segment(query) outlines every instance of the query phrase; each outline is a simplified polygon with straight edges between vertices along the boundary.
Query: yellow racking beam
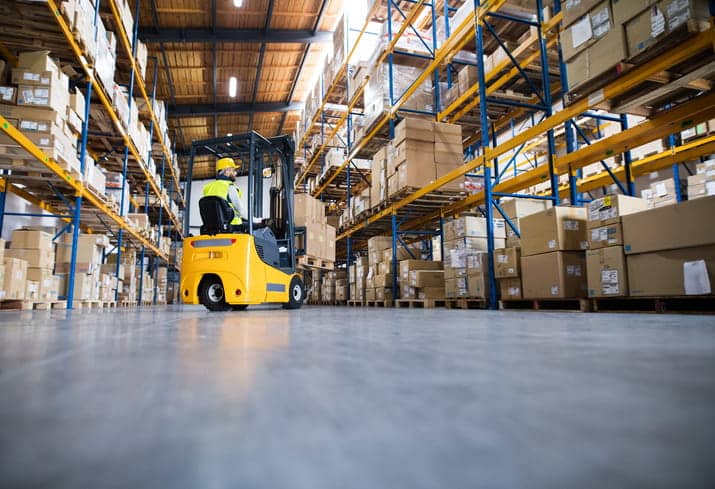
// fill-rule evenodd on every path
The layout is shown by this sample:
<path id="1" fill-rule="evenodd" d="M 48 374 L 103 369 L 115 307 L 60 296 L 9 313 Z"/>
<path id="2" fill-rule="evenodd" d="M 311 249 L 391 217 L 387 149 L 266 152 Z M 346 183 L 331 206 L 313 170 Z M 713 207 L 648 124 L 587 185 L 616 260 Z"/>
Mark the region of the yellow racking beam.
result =
<path id="1" fill-rule="evenodd" d="M 368 74 L 353 95 L 346 111 L 334 125 L 333 130 L 313 156 L 310 161 L 298 177 L 295 184 L 296 187 L 303 181 L 309 171 L 336 134 L 340 130 L 355 106 L 358 102 L 370 79 Z M 377 66 L 393 51 L 396 44 L 406 29 L 418 14 L 421 6 L 423 5 L 425 0 L 419 0 L 404 20 L 400 28 L 377 61 L 373 66 Z"/>
<path id="2" fill-rule="evenodd" d="M 125 31 L 119 10 L 116 4 L 116 0 L 109 0 L 109 4 L 119 31 L 119 37 L 122 44 L 130 61 L 134 75 L 135 83 L 138 87 L 146 103 L 155 128 L 154 135 L 160 144 L 168 164 L 175 187 L 183 205 L 184 199 L 181 193 L 178 179 L 174 171 L 172 155 L 171 151 L 167 148 L 161 135 L 157 136 L 158 130 L 160 126 L 149 97 L 147 93 L 145 83 L 135 59 L 134 58 L 128 35 Z M 134 20 L 139 23 L 139 18 Z M 157 83 L 157 79 L 153 82 Z"/>
<path id="3" fill-rule="evenodd" d="M 79 45 L 75 40 L 73 35 L 62 16 L 61 13 L 54 0 L 47 0 L 47 3 L 54 16 L 57 23 L 64 34 L 78 61 L 82 66 L 88 79 L 93 85 L 93 91 L 98 97 L 104 106 L 113 122 L 117 130 L 121 135 L 126 145 L 138 163 L 151 187 L 162 203 L 168 215 L 176 227 L 177 232 L 182 236 L 182 228 L 178 221 L 178 218 L 171 212 L 170 207 L 164 200 L 153 179 L 149 174 L 143 162 L 144 158 L 140 156 L 133 142 L 125 130 L 117 116 L 107 95 L 104 89 L 94 76 L 94 70 L 88 63 Z"/>
<path id="4" fill-rule="evenodd" d="M 14 67 L 17 65 L 18 59 L 1 41 L 0 44 L 0 55 L 1 55 L 7 60 L 10 65 Z"/>
<path id="5" fill-rule="evenodd" d="M 422 188 L 370 217 L 366 221 L 347 230 L 339 235 L 337 239 L 341 239 L 388 215 L 429 193 L 485 164 L 490 164 L 494 159 L 581 114 L 593 108 L 604 100 L 610 99 L 626 92 L 645 80 L 669 67 L 683 62 L 702 51 L 715 47 L 715 30 L 710 29 L 697 35 L 683 45 L 674 48 L 655 59 L 622 75 L 619 79 L 548 118 L 494 148 L 487 148 L 484 154 L 444 175 L 429 185 Z M 481 194 L 475 194 L 445 208 L 451 212 L 472 207 L 478 202 Z M 526 187 L 520 187 L 509 190 L 502 190 L 498 184 L 494 191 L 515 191 Z M 543 170 L 537 168 L 527 173 L 534 174 Z"/>
<path id="6" fill-rule="evenodd" d="M 155 245 L 129 227 L 127 221 L 108 207 L 97 197 L 85 187 L 81 181 L 77 179 L 64 169 L 60 165 L 50 158 L 42 151 L 20 131 L 7 121 L 4 117 L 0 115 L 0 129 L 36 159 L 43 164 L 74 190 L 76 195 L 80 196 L 94 207 L 113 220 L 120 228 L 124 230 L 144 246 L 166 261 L 167 258 Z"/>

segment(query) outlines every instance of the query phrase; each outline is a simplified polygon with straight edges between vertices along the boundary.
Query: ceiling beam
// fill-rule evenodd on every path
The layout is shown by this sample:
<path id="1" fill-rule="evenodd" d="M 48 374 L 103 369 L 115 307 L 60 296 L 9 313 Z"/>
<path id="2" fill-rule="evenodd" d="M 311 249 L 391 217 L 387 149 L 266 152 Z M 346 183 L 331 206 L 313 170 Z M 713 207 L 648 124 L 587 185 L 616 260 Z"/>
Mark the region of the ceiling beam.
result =
<path id="1" fill-rule="evenodd" d="M 303 109 L 303 103 L 268 102 L 269 103 L 230 103 L 208 104 L 188 104 L 176 105 L 169 107 L 168 113 L 168 117 L 175 118 L 203 116 L 211 116 L 215 115 L 253 113 L 285 112 L 298 111 Z"/>
<path id="2" fill-rule="evenodd" d="M 255 104 L 256 102 L 258 88 L 260 81 L 265 54 L 266 43 L 261 43 L 256 71 L 252 93 L 251 104 Z M 264 34 L 268 32 L 272 18 L 274 6 L 274 0 L 269 0 L 266 16 L 263 29 Z M 249 131 L 253 130 L 254 117 L 254 113 L 252 112 L 249 117 Z"/>
<path id="3" fill-rule="evenodd" d="M 213 30 L 209 28 L 183 29 L 175 29 L 165 28 L 159 29 L 139 28 L 139 38 L 144 42 L 153 43 L 157 42 L 162 43 L 217 43 L 311 43 L 332 42 L 333 33 L 329 31 L 292 30 L 233 29 L 222 28 Z"/>

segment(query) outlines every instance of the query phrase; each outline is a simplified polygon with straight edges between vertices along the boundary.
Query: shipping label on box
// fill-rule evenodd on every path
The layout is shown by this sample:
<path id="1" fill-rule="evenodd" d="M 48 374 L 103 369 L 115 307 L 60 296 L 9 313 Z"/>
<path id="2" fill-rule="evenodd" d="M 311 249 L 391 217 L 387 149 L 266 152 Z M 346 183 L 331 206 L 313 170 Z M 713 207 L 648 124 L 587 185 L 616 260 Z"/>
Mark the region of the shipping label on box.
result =
<path id="1" fill-rule="evenodd" d="M 605 247 L 623 245 L 623 241 L 622 226 L 620 222 L 610 224 L 605 226 L 593 228 L 589 230 L 589 249 L 597 249 Z"/>
<path id="2" fill-rule="evenodd" d="M 586 260 L 588 284 L 588 293 L 589 297 L 604 297 L 627 296 L 628 292 L 627 269 L 625 256 L 622 246 L 612 246 L 595 250 L 590 250 L 586 252 Z"/>

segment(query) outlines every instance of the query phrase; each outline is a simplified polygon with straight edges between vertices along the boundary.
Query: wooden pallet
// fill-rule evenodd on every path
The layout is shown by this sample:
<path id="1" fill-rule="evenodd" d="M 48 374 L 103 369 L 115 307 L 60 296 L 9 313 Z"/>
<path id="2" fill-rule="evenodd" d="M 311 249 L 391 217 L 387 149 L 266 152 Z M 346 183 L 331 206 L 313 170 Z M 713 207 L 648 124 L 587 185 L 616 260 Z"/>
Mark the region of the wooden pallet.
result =
<path id="1" fill-rule="evenodd" d="M 385 308 L 389 307 L 393 307 L 394 301 L 390 300 L 369 300 L 364 304 L 368 307 L 381 307 Z"/>
<path id="2" fill-rule="evenodd" d="M 0 302 L 0 309 L 17 310 L 39 310 L 66 309 L 66 301 L 44 301 L 22 300 L 5 300 Z"/>
<path id="3" fill-rule="evenodd" d="M 646 313 L 707 313 L 711 314 L 715 313 L 715 296 L 680 296 L 676 297 L 626 297 L 598 298 L 592 299 L 593 310 L 597 312 L 623 312 Z"/>
<path id="4" fill-rule="evenodd" d="M 445 299 L 445 307 L 448 309 L 487 309 L 487 302 L 485 299 L 477 298 L 460 298 L 456 299 Z"/>
<path id="5" fill-rule="evenodd" d="M 347 305 L 351 307 L 361 307 L 365 306 L 365 301 L 357 300 L 349 300 L 348 302 L 347 300 Z"/>
<path id="6" fill-rule="evenodd" d="M 135 307 L 137 306 L 137 302 L 135 301 L 123 300 L 118 302 L 119 307 L 129 307 L 127 308 Z"/>
<path id="7" fill-rule="evenodd" d="M 591 300 L 582 298 L 572 298 L 570 299 L 545 299 L 511 300 L 505 300 L 499 301 L 499 309 L 504 310 L 512 309 L 533 310 L 575 311 L 584 312 L 590 312 L 592 308 Z"/>
<path id="8" fill-rule="evenodd" d="M 445 299 L 399 299 L 395 301 L 395 307 L 400 308 L 426 308 L 445 307 Z"/>
<path id="9" fill-rule="evenodd" d="M 306 268 L 313 269 L 334 270 L 334 262 L 327 260 L 306 255 L 302 255 L 297 257 L 297 265 Z"/>

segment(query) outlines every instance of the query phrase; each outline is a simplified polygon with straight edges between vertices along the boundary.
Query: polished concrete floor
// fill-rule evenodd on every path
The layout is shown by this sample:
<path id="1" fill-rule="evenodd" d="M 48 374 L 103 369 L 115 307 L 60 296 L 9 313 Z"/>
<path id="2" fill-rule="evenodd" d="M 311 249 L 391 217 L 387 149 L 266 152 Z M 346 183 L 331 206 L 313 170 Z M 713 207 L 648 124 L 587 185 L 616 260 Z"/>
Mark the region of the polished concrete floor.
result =
<path id="1" fill-rule="evenodd" d="M 354 309 L 309 307 L 296 311 L 262 309 L 223 314 L 179 307 L 113 312 L 104 311 L 0 312 L 0 487 L 97 488 L 486 488 L 715 488 L 715 317 L 433 310 Z"/>

